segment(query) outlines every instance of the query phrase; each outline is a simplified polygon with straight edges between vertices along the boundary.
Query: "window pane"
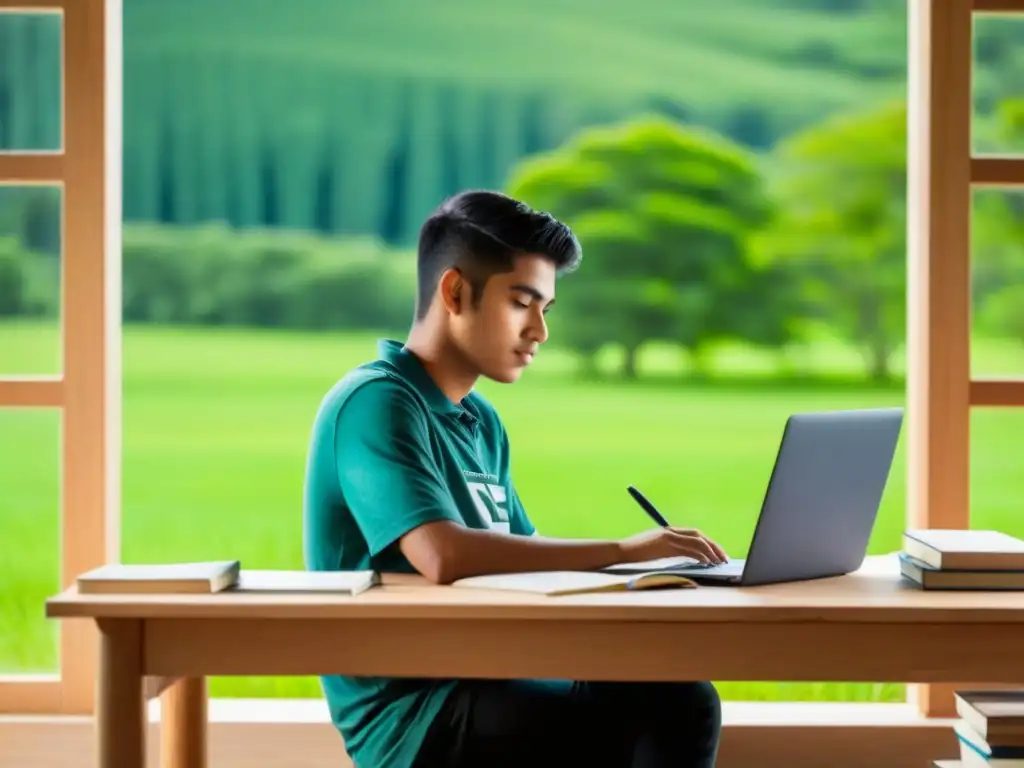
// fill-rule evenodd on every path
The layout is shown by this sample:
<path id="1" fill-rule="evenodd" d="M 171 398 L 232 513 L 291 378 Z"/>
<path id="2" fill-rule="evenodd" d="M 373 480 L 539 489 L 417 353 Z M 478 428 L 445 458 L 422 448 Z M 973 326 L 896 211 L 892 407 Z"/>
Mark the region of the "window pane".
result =
<path id="1" fill-rule="evenodd" d="M 971 512 L 970 527 L 974 529 L 996 529 L 1024 539 L 1024 517 L 1021 503 L 1024 498 L 1024 475 L 1021 471 L 1020 459 L 1024 445 L 1024 409 L 1006 408 L 995 409 L 974 408 L 971 414 Z"/>
<path id="2" fill-rule="evenodd" d="M 44 601 L 60 589 L 60 412 L 56 410 L 0 409 L 0 532 L 0 621 L 0 674 L 51 673 L 58 671 L 58 623 L 47 619 L 43 609 Z"/>
<path id="3" fill-rule="evenodd" d="M 0 186 L 0 376 L 54 374 L 62 371 L 61 294 L 62 228 L 62 189 L 55 186 Z"/>
<path id="4" fill-rule="evenodd" d="M 1024 95 L 1019 86 L 1024 79 L 1024 18 L 1008 16 L 978 15 L 974 25 L 974 43 L 973 92 L 974 110 L 972 130 L 974 151 L 980 153 L 1024 154 Z"/>
<path id="5" fill-rule="evenodd" d="M 24 13 L 0 11 L 0 151 L 58 151 L 62 149 L 62 14 L 55 12 Z"/>
<path id="6" fill-rule="evenodd" d="M 533 371 L 513 387 L 487 387 L 511 433 L 517 486 L 542 533 L 609 537 L 640 529 L 645 519 L 623 488 L 632 481 L 681 520 L 708 527 L 736 555 L 747 547 L 786 415 L 798 410 L 900 402 L 903 398 L 905 115 L 888 101 L 905 90 L 906 9 L 901 3 L 851 0 L 595 3 L 570 3 L 601 34 L 580 36 L 576 25 L 555 24 L 517 44 L 500 45 L 510 27 L 546 17 L 551 2 L 525 0 L 511 17 L 479 16 L 473 36 L 455 31 L 466 2 L 367 3 L 354 15 L 338 4 L 297 4 L 295 14 L 232 14 L 228 46 L 218 3 L 133 2 L 125 19 L 124 438 L 123 553 L 126 562 L 237 556 L 249 567 L 301 567 L 302 520 L 297 512 L 312 417 L 336 377 L 376 355 L 375 338 L 407 334 L 415 296 L 415 240 L 423 217 L 448 194 L 467 188 L 502 189 L 574 222 L 588 254 L 581 272 L 560 285 L 551 338 Z M 741 683 L 727 685 L 729 698 L 900 698 L 903 687 Z M 322 695 L 315 682 L 232 677 L 212 680 L 213 695 Z M 903 524 L 903 477 L 894 475 L 872 551 L 897 550 Z M 778 202 L 780 227 L 763 250 L 757 231 Z M 281 61 L 281 47 L 310 54 Z"/>
<path id="7" fill-rule="evenodd" d="M 971 373 L 974 377 L 997 376 L 1024 376 L 1024 192 L 1017 190 L 981 189 L 974 191 L 972 221 L 972 292 Z"/>

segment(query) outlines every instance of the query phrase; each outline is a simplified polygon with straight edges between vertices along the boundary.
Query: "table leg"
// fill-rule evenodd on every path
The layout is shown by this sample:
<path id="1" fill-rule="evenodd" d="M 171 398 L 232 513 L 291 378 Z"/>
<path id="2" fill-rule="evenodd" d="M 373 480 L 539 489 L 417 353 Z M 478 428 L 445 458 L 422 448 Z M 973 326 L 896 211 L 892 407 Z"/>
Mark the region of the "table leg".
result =
<path id="1" fill-rule="evenodd" d="M 96 720 L 97 736 L 98 768 L 145 768 L 145 732 L 146 722 L 143 692 L 141 621 L 132 619 L 102 619 L 97 621 L 100 643 L 100 657 Z"/>
<path id="2" fill-rule="evenodd" d="M 207 689 L 205 677 L 178 679 L 161 694 L 161 733 L 160 768 L 207 768 Z"/>

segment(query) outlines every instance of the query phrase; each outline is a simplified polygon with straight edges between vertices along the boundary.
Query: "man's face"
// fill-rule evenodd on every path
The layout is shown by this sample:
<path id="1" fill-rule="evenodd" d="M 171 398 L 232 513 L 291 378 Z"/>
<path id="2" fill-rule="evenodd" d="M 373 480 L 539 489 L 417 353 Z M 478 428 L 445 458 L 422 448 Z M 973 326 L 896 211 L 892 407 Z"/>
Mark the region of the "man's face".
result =
<path id="1" fill-rule="evenodd" d="M 514 269 L 510 272 L 493 274 L 486 282 L 481 296 L 475 307 L 469 299 L 473 289 L 467 284 L 462 285 L 467 297 L 459 312 L 451 317 L 453 335 L 464 354 L 483 376 L 502 383 L 510 383 L 517 380 L 526 366 L 530 364 L 539 347 L 549 337 L 544 315 L 554 301 L 556 274 L 555 265 L 543 256 L 523 255 L 516 258 Z"/>

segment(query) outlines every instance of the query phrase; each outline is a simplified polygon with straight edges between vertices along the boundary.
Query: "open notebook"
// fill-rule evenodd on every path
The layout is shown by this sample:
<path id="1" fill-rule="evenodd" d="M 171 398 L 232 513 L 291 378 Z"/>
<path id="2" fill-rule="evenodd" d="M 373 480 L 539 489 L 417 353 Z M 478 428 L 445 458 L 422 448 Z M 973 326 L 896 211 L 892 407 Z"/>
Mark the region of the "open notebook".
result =
<path id="1" fill-rule="evenodd" d="M 260 570 L 242 570 L 237 583 L 231 591 L 241 593 L 320 593 L 356 595 L 380 584 L 380 574 L 371 570 L 348 571 Z"/>
<path id="2" fill-rule="evenodd" d="M 545 571 L 537 572 L 483 575 L 459 579 L 452 583 L 452 587 L 516 591 L 555 596 L 602 592 L 673 588 L 696 588 L 696 582 L 677 574 L 658 572 L 629 575 L 582 571 Z"/>

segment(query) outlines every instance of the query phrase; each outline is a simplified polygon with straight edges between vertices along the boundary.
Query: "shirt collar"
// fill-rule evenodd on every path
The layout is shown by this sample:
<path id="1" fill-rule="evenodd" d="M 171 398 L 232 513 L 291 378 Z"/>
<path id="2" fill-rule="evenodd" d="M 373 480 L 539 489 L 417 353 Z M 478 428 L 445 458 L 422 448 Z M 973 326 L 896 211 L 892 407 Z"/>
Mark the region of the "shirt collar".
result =
<path id="1" fill-rule="evenodd" d="M 427 371 L 420 360 L 400 342 L 389 339 L 380 339 L 378 343 L 378 353 L 381 358 L 396 368 L 420 393 L 435 412 L 448 415 L 467 417 L 472 416 L 463 406 L 452 401 L 439 387 Z"/>

